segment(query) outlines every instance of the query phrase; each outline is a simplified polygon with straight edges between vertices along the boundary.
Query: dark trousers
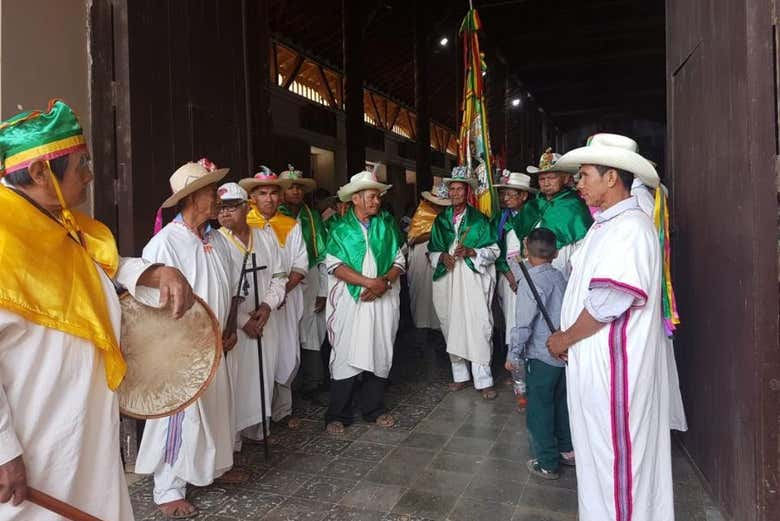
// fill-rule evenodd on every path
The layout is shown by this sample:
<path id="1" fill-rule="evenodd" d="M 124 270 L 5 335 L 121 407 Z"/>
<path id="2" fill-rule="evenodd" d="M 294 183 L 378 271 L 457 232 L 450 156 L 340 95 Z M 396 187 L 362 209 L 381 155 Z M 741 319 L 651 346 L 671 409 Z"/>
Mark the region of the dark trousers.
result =
<path id="1" fill-rule="evenodd" d="M 324 377 L 322 363 L 321 352 L 304 349 L 301 349 L 301 362 L 299 374 L 301 379 L 301 389 L 304 393 L 313 391 L 317 389 L 322 385 Z"/>
<path id="2" fill-rule="evenodd" d="M 527 428 L 530 434 L 532 451 L 543 469 L 550 471 L 557 471 L 560 463 L 560 452 L 568 452 L 573 450 L 569 423 L 566 392 L 565 368 L 552 366 L 535 359 L 528 359 L 526 363 L 527 407 Z"/>
<path id="3" fill-rule="evenodd" d="M 331 380 L 329 404 L 325 417 L 326 423 L 338 421 L 345 425 L 351 425 L 354 421 L 353 401 L 357 401 L 357 405 L 364 420 L 368 422 L 373 422 L 385 412 L 384 393 L 387 379 L 381 378 L 369 372 L 364 372 L 359 375 L 341 380 Z"/>

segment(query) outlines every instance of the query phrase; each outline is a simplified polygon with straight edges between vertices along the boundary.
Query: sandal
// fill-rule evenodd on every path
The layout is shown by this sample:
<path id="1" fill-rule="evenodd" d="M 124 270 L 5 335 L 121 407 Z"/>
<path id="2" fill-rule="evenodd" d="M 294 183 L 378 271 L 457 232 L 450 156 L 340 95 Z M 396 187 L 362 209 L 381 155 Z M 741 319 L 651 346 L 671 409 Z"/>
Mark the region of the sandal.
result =
<path id="1" fill-rule="evenodd" d="M 489 388 L 482 389 L 481 392 L 482 398 L 486 400 L 492 400 L 496 398 L 497 397 L 497 393 L 493 387 L 487 387 Z"/>
<path id="2" fill-rule="evenodd" d="M 394 426 L 396 422 L 395 418 L 389 414 L 381 414 L 375 421 L 375 425 L 385 428 L 390 428 Z"/>
<path id="3" fill-rule="evenodd" d="M 215 482 L 219 484 L 229 484 L 227 485 L 244 483 L 249 480 L 250 476 L 248 472 L 244 470 L 237 468 L 232 468 L 223 474 L 219 477 L 215 479 Z"/>
<path id="4" fill-rule="evenodd" d="M 469 386 L 469 381 L 465 381 L 467 382 L 452 382 L 448 384 L 448 387 L 449 391 L 454 392 L 460 391 L 460 390 L 464 389 Z"/>
<path id="5" fill-rule="evenodd" d="M 281 424 L 284 422 L 289 430 L 296 430 L 300 428 L 302 423 L 300 418 L 296 417 L 292 415 L 289 415 L 273 423 Z"/>
<path id="6" fill-rule="evenodd" d="M 327 433 L 332 435 L 343 434 L 345 430 L 345 427 L 343 423 L 338 421 L 334 421 L 327 424 L 325 429 Z"/>
<path id="7" fill-rule="evenodd" d="M 158 505 L 158 508 L 164 517 L 170 519 L 185 519 L 194 517 L 199 515 L 199 510 L 186 499 L 177 500 Z"/>

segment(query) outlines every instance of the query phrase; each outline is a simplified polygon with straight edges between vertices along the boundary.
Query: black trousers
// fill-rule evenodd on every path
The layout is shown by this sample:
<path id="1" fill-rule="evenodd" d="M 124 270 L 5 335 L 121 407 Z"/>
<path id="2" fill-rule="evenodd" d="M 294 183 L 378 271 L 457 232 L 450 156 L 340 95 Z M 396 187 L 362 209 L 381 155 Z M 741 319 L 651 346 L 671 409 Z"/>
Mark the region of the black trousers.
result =
<path id="1" fill-rule="evenodd" d="M 345 425 L 353 424 L 355 418 L 353 406 L 353 402 L 357 401 L 357 406 L 364 420 L 368 422 L 373 422 L 385 412 L 384 393 L 387 379 L 378 377 L 371 372 L 364 372 L 359 375 L 341 380 L 331 380 L 329 404 L 325 417 L 326 423 L 338 421 Z"/>

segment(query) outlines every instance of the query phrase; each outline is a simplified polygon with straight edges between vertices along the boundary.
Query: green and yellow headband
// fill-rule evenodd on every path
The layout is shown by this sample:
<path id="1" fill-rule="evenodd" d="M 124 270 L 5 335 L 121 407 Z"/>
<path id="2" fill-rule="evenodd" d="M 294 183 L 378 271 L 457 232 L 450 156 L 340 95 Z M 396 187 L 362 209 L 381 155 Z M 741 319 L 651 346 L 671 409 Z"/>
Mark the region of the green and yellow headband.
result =
<path id="1" fill-rule="evenodd" d="M 59 99 L 51 99 L 46 112 L 30 111 L 18 114 L 0 124 L 0 177 L 28 167 L 34 160 L 49 160 L 64 156 L 86 148 L 86 142 L 77 117 L 69 106 Z"/>

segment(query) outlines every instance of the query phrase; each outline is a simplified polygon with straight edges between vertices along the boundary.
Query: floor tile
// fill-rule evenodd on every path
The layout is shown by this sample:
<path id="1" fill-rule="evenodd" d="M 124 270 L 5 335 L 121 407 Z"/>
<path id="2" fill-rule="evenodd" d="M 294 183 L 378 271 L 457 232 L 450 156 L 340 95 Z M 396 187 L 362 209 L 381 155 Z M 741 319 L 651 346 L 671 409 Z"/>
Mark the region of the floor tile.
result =
<path id="1" fill-rule="evenodd" d="M 328 514 L 332 507 L 332 505 L 309 500 L 301 498 L 289 498 L 271 511 L 262 518 L 263 521 L 322 521 Z"/>
<path id="2" fill-rule="evenodd" d="M 261 480 L 252 487 L 253 488 L 263 492 L 273 493 L 288 496 L 292 495 L 296 491 L 307 481 L 313 477 L 310 475 L 277 469 L 273 469 L 261 477 Z"/>
<path id="3" fill-rule="evenodd" d="M 438 495 L 414 490 L 408 490 L 401 498 L 393 509 L 393 513 L 404 514 L 421 517 L 433 520 L 444 520 L 452 509 L 457 501 L 457 497 L 453 496 Z"/>
<path id="4" fill-rule="evenodd" d="M 242 491 L 224 503 L 221 508 L 215 511 L 215 516 L 222 516 L 227 519 L 244 520 L 255 520 L 260 518 L 274 508 L 280 505 L 286 499 L 284 496 L 273 494 Z"/>
<path id="5" fill-rule="evenodd" d="M 425 432 L 437 434 L 450 435 L 454 434 L 462 425 L 462 421 L 456 421 L 441 419 L 425 419 L 417 424 L 415 431 L 418 432 Z"/>
<path id="6" fill-rule="evenodd" d="M 553 512 L 546 508 L 540 509 L 530 508 L 526 506 L 520 506 L 516 509 L 511 521 L 576 521 L 576 515 L 568 513 Z"/>
<path id="7" fill-rule="evenodd" d="M 474 438 L 458 436 L 453 436 L 444 447 L 445 451 L 450 452 L 485 456 L 489 454 L 495 443 L 492 440 L 479 438 Z"/>
<path id="8" fill-rule="evenodd" d="M 431 468 L 441 470 L 471 474 L 476 473 L 480 468 L 480 462 L 485 458 L 475 455 L 441 452 L 434 459 L 431 463 Z"/>
<path id="9" fill-rule="evenodd" d="M 515 510 L 514 505 L 503 504 L 476 499 L 464 497 L 459 499 L 452 512 L 448 515 L 447 520 L 452 521 L 511 521 Z"/>
<path id="10" fill-rule="evenodd" d="M 409 432 L 404 430 L 397 430 L 378 427 L 372 427 L 359 438 L 359 441 L 363 441 L 389 445 L 399 445 L 409 436 Z"/>
<path id="11" fill-rule="evenodd" d="M 302 485 L 293 496 L 328 503 L 337 503 L 356 485 L 357 481 L 330 477 L 331 476 L 316 476 Z"/>
<path id="12" fill-rule="evenodd" d="M 503 428 L 487 425 L 482 425 L 470 423 L 464 423 L 455 433 L 456 436 L 486 439 L 495 441 L 502 429 Z"/>
<path id="13" fill-rule="evenodd" d="M 387 513 L 352 508 L 340 505 L 337 505 L 329 512 L 324 521 L 382 521 Z"/>
<path id="14" fill-rule="evenodd" d="M 553 512 L 572 514 L 576 514 L 577 510 L 577 492 L 571 490 L 542 486 L 532 483 L 528 483 L 525 487 L 519 502 L 521 506 L 525 506 L 537 509 L 546 509 Z"/>
<path id="15" fill-rule="evenodd" d="M 439 495 L 450 495 L 459 496 L 466 488 L 472 480 L 472 476 L 468 474 L 431 469 L 427 469 L 422 471 L 412 483 L 410 487 L 411 489 Z"/>
<path id="16" fill-rule="evenodd" d="M 378 462 L 394 450 L 394 446 L 362 441 L 355 441 L 341 454 L 343 457 Z"/>
<path id="17" fill-rule="evenodd" d="M 478 477 L 496 478 L 509 480 L 519 482 L 527 482 L 529 475 L 525 462 L 513 461 L 503 459 L 489 458 L 482 458 L 479 462 L 476 472 Z"/>
<path id="18" fill-rule="evenodd" d="M 343 452 L 352 442 L 348 440 L 330 438 L 332 437 L 324 436 L 318 436 L 312 439 L 305 445 L 301 449 L 302 452 L 313 454 L 318 454 L 330 456 L 336 456 Z"/>
<path id="19" fill-rule="evenodd" d="M 500 478 L 476 478 L 471 481 L 469 485 L 463 493 L 463 496 L 478 500 L 515 505 L 520 500 L 525 484 Z"/>
<path id="20" fill-rule="evenodd" d="M 328 465 L 333 458 L 325 455 L 300 453 L 293 453 L 280 462 L 278 466 L 281 469 L 298 472 L 311 474 L 315 474 L 319 472 Z"/>
<path id="21" fill-rule="evenodd" d="M 390 512 L 402 495 L 406 492 L 407 488 L 400 486 L 373 483 L 366 481 L 360 482 L 343 497 L 340 504 L 356 508 Z"/>
<path id="22" fill-rule="evenodd" d="M 338 478 L 357 480 L 361 479 L 376 466 L 376 462 L 348 458 L 342 456 L 334 459 L 320 471 L 321 474 Z"/>
<path id="23" fill-rule="evenodd" d="M 438 450 L 446 443 L 450 436 L 443 434 L 438 434 L 414 431 L 405 439 L 401 446 L 432 450 Z"/>

